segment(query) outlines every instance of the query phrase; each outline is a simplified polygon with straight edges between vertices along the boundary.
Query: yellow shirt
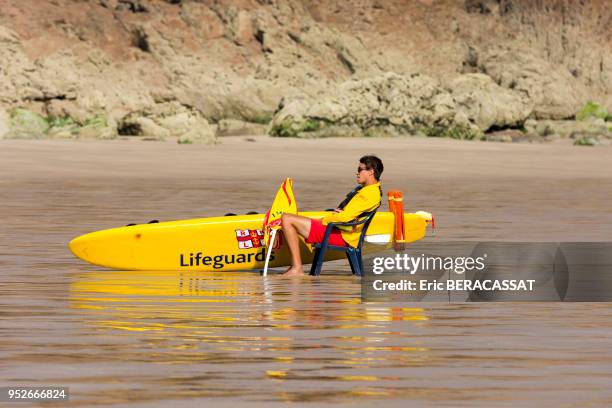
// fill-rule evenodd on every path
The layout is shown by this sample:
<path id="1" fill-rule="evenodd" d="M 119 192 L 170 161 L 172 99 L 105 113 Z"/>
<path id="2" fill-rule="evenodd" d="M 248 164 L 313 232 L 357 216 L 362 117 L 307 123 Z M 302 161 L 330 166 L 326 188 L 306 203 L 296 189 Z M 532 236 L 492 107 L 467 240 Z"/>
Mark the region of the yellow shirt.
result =
<path id="1" fill-rule="evenodd" d="M 325 225 L 331 222 L 348 222 L 352 221 L 362 213 L 372 211 L 380 205 L 381 201 L 381 197 L 380 182 L 367 186 L 365 186 L 349 201 L 341 212 L 331 214 L 323 218 L 322 223 Z M 357 247 L 363 226 L 362 224 L 357 226 L 338 226 L 341 231 L 342 238 L 352 247 Z"/>

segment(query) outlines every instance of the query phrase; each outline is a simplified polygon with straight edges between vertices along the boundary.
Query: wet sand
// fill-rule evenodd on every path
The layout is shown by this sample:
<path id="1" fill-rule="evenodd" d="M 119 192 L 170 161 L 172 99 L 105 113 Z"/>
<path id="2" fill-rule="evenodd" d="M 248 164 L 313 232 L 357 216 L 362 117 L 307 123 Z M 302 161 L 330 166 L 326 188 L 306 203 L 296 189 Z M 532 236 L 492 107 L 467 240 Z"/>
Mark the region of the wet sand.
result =
<path id="1" fill-rule="evenodd" d="M 63 385 L 71 387 L 71 406 L 101 405 L 140 406 L 199 406 L 211 400 L 216 405 L 268 405 L 287 402 L 371 405 L 380 399 L 395 407 L 410 401 L 428 406 L 611 405 L 609 384 L 612 379 L 612 314 L 608 304 L 412 304 L 396 307 L 361 302 L 359 281 L 350 276 L 345 262 L 331 264 L 325 277 L 297 282 L 274 277 L 264 281 L 257 274 L 138 273 L 106 271 L 87 265 L 72 257 L 65 246 L 69 239 L 84 232 L 153 219 L 167 220 L 266 210 L 283 177 L 291 175 L 301 211 L 334 207 L 353 186 L 358 157 L 369 152 L 384 160 L 383 188 L 404 190 L 407 210 L 423 209 L 435 214 L 439 229 L 430 239 L 558 241 L 609 240 L 612 234 L 610 149 L 551 145 L 514 145 L 429 139 L 350 139 L 307 140 L 234 137 L 216 146 L 180 145 L 171 142 L 115 141 L 0 141 L 0 267 L 0 352 L 2 385 Z"/>

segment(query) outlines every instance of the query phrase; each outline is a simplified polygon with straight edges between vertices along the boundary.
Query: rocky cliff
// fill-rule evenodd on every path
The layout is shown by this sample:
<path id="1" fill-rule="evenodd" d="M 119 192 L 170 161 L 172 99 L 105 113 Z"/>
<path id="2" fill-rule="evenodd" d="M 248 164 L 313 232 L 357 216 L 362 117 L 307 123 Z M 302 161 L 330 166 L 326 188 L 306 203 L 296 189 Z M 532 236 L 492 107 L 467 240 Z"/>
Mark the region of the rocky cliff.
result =
<path id="1" fill-rule="evenodd" d="M 212 122 L 233 119 L 265 124 L 274 116 L 270 131 L 276 135 L 370 135 L 402 133 L 469 137 L 493 130 L 524 127 L 527 121 L 573 119 L 589 101 L 599 102 L 604 122 L 612 107 L 612 11 L 607 0 L 352 0 L 348 1 L 284 0 L 23 0 L 18 2 L 0 0 L 0 130 L 12 132 L 13 137 L 40 135 L 61 137 L 112 137 L 116 135 L 179 136 L 187 142 L 214 140 Z"/>

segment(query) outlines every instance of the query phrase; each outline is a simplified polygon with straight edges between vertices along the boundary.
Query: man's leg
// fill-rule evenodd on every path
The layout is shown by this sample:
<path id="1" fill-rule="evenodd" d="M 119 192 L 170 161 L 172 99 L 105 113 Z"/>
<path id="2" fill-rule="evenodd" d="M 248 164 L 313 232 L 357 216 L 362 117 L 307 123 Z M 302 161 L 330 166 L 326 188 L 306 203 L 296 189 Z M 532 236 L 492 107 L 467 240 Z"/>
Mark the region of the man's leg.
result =
<path id="1" fill-rule="evenodd" d="M 286 213 L 282 215 L 281 222 L 284 237 L 290 250 L 292 266 L 284 274 L 288 276 L 296 276 L 304 274 L 299 246 L 299 235 L 300 235 L 306 238 L 310 235 L 311 219 L 309 218 L 297 215 Z"/>

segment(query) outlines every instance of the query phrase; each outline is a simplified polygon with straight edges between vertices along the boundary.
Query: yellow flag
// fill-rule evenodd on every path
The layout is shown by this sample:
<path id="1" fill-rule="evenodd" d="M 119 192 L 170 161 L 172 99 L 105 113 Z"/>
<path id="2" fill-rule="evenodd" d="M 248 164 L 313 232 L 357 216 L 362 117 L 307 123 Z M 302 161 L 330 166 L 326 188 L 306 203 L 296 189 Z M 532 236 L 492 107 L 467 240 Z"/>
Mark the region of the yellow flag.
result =
<path id="1" fill-rule="evenodd" d="M 270 209 L 265 216 L 263 225 L 264 235 L 264 242 L 266 246 L 268 246 L 272 229 L 280 229 L 281 218 L 282 214 L 287 213 L 297 214 L 298 210 L 297 205 L 292 188 L 292 178 L 286 178 L 279 189 Z M 281 239 L 277 240 L 278 246 L 281 244 Z"/>

